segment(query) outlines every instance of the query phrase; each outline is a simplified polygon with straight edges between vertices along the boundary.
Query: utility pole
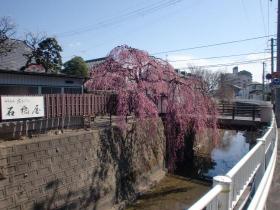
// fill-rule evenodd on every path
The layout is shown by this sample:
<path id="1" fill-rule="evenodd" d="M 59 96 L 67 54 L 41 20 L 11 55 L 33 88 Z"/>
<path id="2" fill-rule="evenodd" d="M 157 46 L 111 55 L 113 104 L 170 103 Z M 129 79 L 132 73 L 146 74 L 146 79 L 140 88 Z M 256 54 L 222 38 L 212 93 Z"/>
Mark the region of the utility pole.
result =
<path id="1" fill-rule="evenodd" d="M 274 40 L 276 39 L 272 38 L 271 39 L 271 75 L 273 75 L 274 71 L 274 43 L 275 45 Z M 275 89 L 273 88 L 271 88 L 271 102 L 273 105 L 274 107 L 275 103 L 275 94 L 276 96 Z"/>
<path id="2" fill-rule="evenodd" d="M 265 68 L 266 64 L 267 63 L 263 62 L 263 67 L 262 82 L 262 92 L 263 98 L 262 96 L 264 102 L 265 98 Z"/>
<path id="3" fill-rule="evenodd" d="M 280 0 L 278 0 L 278 5 L 277 20 L 277 67 L 276 71 L 280 71 L 280 16 L 279 12 Z"/>
<path id="4" fill-rule="evenodd" d="M 277 23 L 277 66 L 276 71 L 279 72 L 280 72 L 280 16 L 279 12 L 280 0 L 278 0 L 278 6 Z M 278 127 L 280 127 L 280 89 L 278 88 L 276 88 L 275 95 L 275 111 L 276 119 Z"/>
<path id="5" fill-rule="evenodd" d="M 273 74 L 274 70 L 274 38 L 271 38 L 271 74 Z"/>

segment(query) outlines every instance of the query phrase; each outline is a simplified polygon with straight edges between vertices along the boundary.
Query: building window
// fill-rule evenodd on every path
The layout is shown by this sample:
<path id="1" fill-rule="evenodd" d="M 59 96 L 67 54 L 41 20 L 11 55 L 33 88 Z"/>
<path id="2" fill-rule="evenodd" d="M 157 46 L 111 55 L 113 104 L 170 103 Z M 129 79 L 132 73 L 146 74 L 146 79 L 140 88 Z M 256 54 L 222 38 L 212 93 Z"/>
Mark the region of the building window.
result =
<path id="1" fill-rule="evenodd" d="M 38 94 L 38 87 L 26 86 L 22 86 L 18 85 L 20 86 L 0 86 L 0 95 L 33 95 Z"/>
<path id="2" fill-rule="evenodd" d="M 71 80 L 66 80 L 65 83 L 68 84 L 73 84 L 75 82 Z"/>
<path id="3" fill-rule="evenodd" d="M 64 93 L 67 94 L 81 94 L 82 93 L 82 89 L 80 88 L 64 88 Z"/>
<path id="4" fill-rule="evenodd" d="M 61 93 L 61 88 L 53 87 L 42 87 L 42 94 L 56 94 Z"/>

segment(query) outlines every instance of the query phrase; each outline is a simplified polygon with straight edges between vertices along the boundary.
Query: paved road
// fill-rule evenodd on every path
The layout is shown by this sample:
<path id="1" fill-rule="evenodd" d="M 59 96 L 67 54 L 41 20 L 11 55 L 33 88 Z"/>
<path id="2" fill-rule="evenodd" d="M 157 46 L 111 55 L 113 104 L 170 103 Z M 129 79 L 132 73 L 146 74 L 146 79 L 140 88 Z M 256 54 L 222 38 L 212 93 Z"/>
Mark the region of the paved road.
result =
<path id="1" fill-rule="evenodd" d="M 280 129 L 278 129 L 278 141 L 277 156 L 276 169 L 275 167 L 274 175 L 270 190 L 267 200 L 266 206 L 267 208 L 267 210 L 279 210 L 280 208 L 280 144 L 279 140 L 280 134 L 279 136 Z"/>

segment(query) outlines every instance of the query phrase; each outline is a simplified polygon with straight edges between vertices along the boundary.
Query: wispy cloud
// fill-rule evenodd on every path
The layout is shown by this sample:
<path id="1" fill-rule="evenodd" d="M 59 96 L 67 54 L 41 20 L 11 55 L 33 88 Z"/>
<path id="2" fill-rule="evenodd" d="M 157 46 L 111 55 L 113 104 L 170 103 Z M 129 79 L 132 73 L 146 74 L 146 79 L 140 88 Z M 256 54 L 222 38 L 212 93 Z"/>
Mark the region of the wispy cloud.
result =
<path id="1" fill-rule="evenodd" d="M 77 41 L 78 42 L 73 42 L 68 44 L 69 47 L 72 48 L 80 47 L 81 46 L 81 42 Z"/>

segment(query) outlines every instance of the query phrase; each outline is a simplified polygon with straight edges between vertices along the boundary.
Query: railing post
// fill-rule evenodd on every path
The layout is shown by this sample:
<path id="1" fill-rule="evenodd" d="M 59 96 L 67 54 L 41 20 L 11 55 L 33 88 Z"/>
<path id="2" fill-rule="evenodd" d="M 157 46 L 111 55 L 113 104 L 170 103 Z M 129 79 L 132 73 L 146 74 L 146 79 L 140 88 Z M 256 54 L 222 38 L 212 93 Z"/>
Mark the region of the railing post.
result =
<path id="1" fill-rule="evenodd" d="M 261 147 L 260 152 L 261 150 L 261 156 L 259 160 L 260 160 L 260 166 L 256 174 L 255 188 L 257 188 L 264 174 L 266 169 L 265 162 L 265 146 L 266 140 L 262 138 L 258 138 L 256 143 L 261 142 Z"/>
<path id="2" fill-rule="evenodd" d="M 226 176 L 215 176 L 213 179 L 213 186 L 220 185 L 222 186 L 222 190 L 217 199 L 218 199 L 218 205 L 217 209 L 220 210 L 227 210 L 231 209 L 232 203 L 232 182 L 231 178 L 230 178 Z"/>
<path id="3" fill-rule="evenodd" d="M 234 120 L 235 116 L 235 106 L 233 106 L 232 111 L 232 120 Z"/>

